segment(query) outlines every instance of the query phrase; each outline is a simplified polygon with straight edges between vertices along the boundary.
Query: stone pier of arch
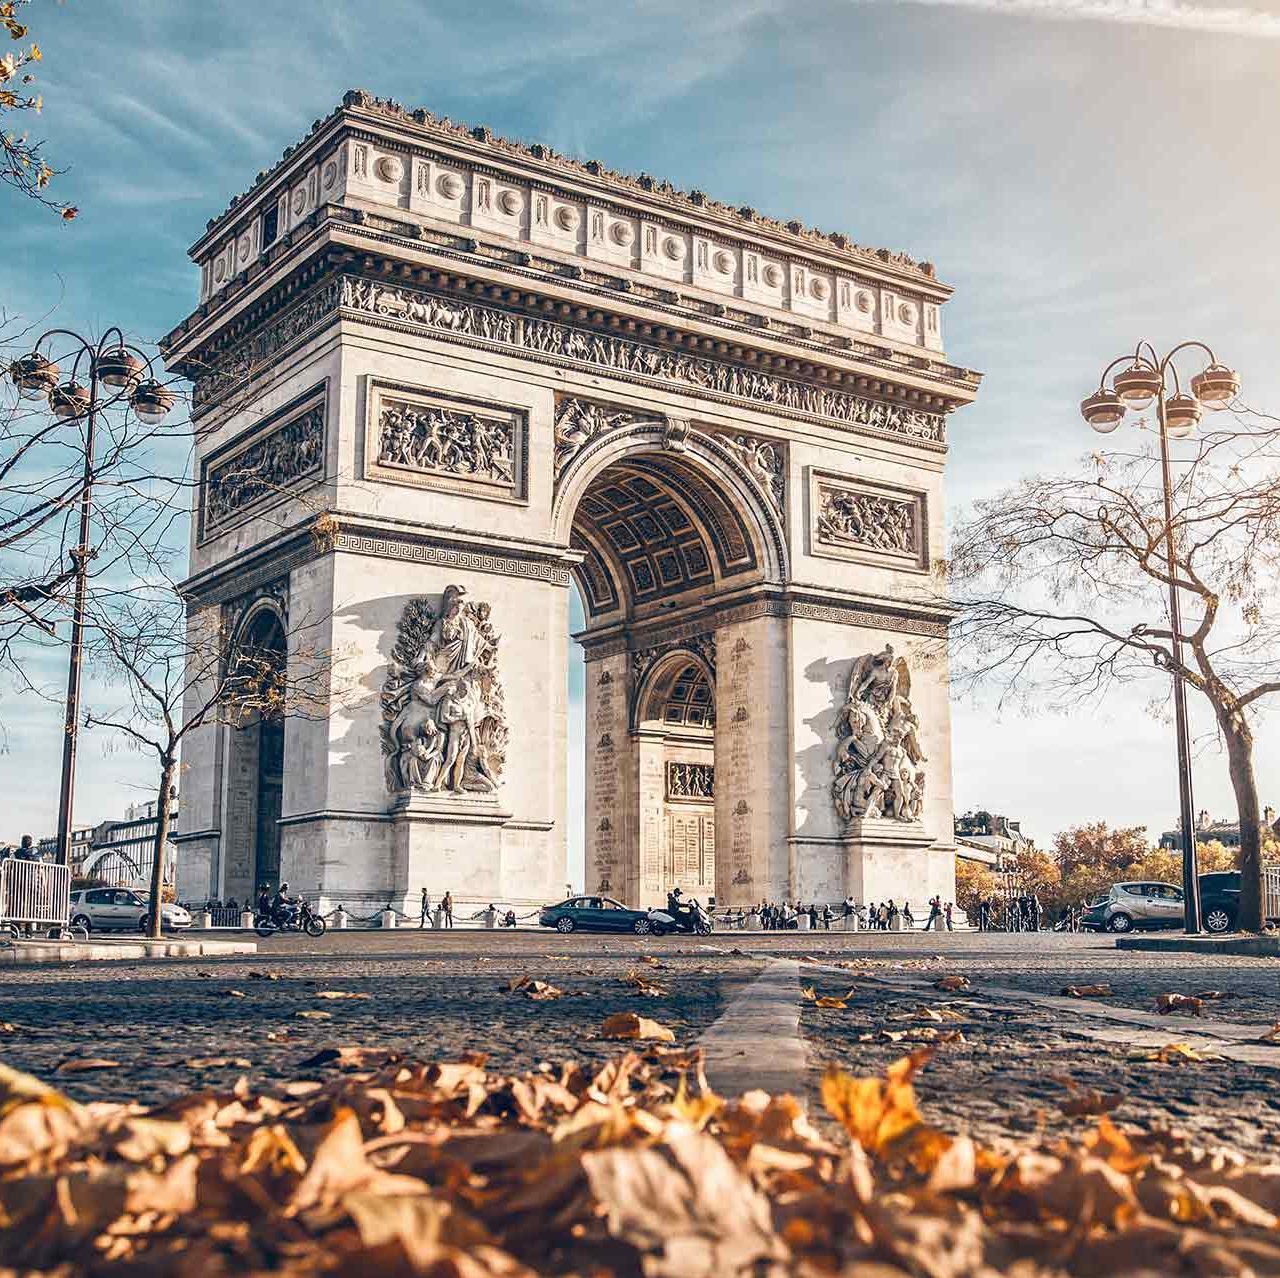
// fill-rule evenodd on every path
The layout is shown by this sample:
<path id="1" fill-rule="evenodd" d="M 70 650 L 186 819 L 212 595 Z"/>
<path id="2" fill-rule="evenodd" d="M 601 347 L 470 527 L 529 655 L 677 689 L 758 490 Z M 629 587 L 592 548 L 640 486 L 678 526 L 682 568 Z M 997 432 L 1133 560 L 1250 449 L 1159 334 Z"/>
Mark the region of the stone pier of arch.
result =
<path id="1" fill-rule="evenodd" d="M 193 377 L 201 441 L 188 590 L 194 637 L 229 634 L 266 599 L 281 619 L 291 667 L 303 647 L 332 663 L 323 712 L 285 717 L 280 811 L 268 838 L 242 811 L 251 749 L 236 726 L 212 722 L 191 735 L 185 754 L 178 883 L 185 897 L 232 896 L 278 844 L 279 875 L 324 907 L 416 909 L 420 891 L 521 907 L 559 898 L 566 880 L 569 588 L 575 582 L 584 605 L 586 676 L 586 889 L 634 904 L 660 902 L 672 885 L 730 908 L 762 901 L 951 897 L 954 883 L 945 609 L 930 570 L 941 551 L 947 416 L 974 398 L 979 377 L 944 357 L 939 312 L 951 292 L 927 265 L 503 140 L 354 92 L 220 217 L 190 251 L 202 274 L 199 307 L 165 339 L 169 366 Z"/>

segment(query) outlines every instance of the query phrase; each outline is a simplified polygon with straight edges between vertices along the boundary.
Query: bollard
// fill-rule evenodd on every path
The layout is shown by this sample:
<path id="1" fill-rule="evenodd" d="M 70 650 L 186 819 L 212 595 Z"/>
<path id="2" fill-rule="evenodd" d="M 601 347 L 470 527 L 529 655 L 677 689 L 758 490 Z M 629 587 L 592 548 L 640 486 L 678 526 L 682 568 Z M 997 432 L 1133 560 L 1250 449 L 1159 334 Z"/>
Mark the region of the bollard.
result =
<path id="1" fill-rule="evenodd" d="M 800 913 L 797 917 L 796 922 L 797 926 L 797 930 L 804 931 L 810 930 L 810 919 L 808 913 Z"/>
<path id="2" fill-rule="evenodd" d="M 433 921 L 432 925 L 434 929 L 438 930 L 442 928 L 444 924 L 444 913 L 442 908 L 437 906 L 433 913 Z"/>
<path id="3" fill-rule="evenodd" d="M 194 926 L 199 929 L 208 930 L 212 928 L 213 924 L 211 911 L 207 909 L 196 912 Z"/>
<path id="4" fill-rule="evenodd" d="M 391 909 L 384 909 L 379 916 L 379 924 L 381 928 L 388 929 L 395 929 L 397 922 L 395 912 Z"/>
<path id="5" fill-rule="evenodd" d="M 333 928 L 344 930 L 348 928 L 349 922 L 349 916 L 344 909 L 340 908 L 335 912 L 333 918 Z"/>
<path id="6" fill-rule="evenodd" d="M 945 920 L 942 914 L 936 916 L 933 922 L 933 930 L 938 931 L 945 931 Z"/>
<path id="7" fill-rule="evenodd" d="M 747 915 L 745 926 L 746 930 L 757 931 L 763 930 L 759 914 L 755 913 L 751 913 Z"/>
<path id="8" fill-rule="evenodd" d="M 903 922 L 901 914 L 896 911 L 891 913 L 889 921 L 889 930 L 899 932 L 903 930 Z"/>
<path id="9" fill-rule="evenodd" d="M 497 911 L 492 909 L 487 909 L 483 915 L 483 926 L 487 929 L 492 929 L 496 928 L 497 922 Z"/>

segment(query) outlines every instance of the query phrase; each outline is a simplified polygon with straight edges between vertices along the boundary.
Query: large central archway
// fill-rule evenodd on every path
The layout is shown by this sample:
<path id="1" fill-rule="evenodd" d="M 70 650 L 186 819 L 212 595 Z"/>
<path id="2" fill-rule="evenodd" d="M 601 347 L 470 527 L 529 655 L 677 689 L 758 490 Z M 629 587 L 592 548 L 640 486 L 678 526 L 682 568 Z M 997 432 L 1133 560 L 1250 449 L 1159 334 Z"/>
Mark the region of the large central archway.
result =
<path id="1" fill-rule="evenodd" d="M 785 573 L 785 551 L 768 490 L 717 438 L 680 424 L 639 421 L 617 437 L 606 436 L 582 451 L 563 474 L 559 515 L 569 520 L 568 542 L 579 558 L 575 573 L 586 624 L 576 636 L 586 656 L 584 822 L 586 888 L 639 905 L 661 904 L 672 887 L 700 900 L 725 899 L 729 882 L 718 883 L 717 855 L 717 787 L 718 733 L 715 618 L 728 599 L 749 593 Z"/>

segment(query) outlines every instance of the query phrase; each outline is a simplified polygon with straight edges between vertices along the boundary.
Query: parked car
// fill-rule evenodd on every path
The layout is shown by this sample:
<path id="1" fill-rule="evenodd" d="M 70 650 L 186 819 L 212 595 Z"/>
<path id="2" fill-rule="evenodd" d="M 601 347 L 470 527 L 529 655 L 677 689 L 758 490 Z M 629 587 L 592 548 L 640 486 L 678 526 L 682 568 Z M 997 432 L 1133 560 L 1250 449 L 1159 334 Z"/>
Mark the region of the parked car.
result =
<path id="1" fill-rule="evenodd" d="M 1113 884 L 1106 898 L 1087 909 L 1080 920 L 1082 928 L 1120 933 L 1138 929 L 1182 926 L 1184 903 L 1182 888 L 1167 883 L 1142 881 Z"/>
<path id="2" fill-rule="evenodd" d="M 630 909 L 609 897 L 586 895 L 567 899 L 559 904 L 542 907 L 539 916 L 539 925 L 567 933 L 577 930 L 590 931 L 629 932 L 648 935 L 653 928 L 647 911 Z"/>
<path id="3" fill-rule="evenodd" d="M 124 930 L 137 931 L 146 929 L 148 902 L 147 897 L 131 889 L 115 888 L 94 888 L 75 891 L 70 894 L 70 918 L 72 926 L 80 926 L 89 931 Z M 167 929 L 178 929 L 190 927 L 192 922 L 191 914 L 181 906 L 166 903 L 161 906 L 162 928 Z"/>

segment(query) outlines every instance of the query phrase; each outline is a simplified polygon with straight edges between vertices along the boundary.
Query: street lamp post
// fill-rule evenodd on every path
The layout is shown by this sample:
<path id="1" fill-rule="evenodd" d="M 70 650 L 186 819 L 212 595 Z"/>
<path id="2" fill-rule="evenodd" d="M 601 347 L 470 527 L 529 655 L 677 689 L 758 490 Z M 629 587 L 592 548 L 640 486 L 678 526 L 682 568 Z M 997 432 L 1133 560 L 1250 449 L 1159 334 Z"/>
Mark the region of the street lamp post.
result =
<path id="1" fill-rule="evenodd" d="M 1173 489 L 1170 466 L 1169 441 L 1191 435 L 1205 409 L 1212 411 L 1226 408 L 1240 392 L 1239 374 L 1218 362 L 1211 348 L 1197 341 L 1181 342 L 1161 358 L 1149 342 L 1143 341 L 1134 352 L 1111 361 L 1102 374 L 1098 390 L 1081 402 L 1081 414 L 1094 430 L 1105 434 L 1116 430 L 1128 410 L 1142 411 L 1155 402 L 1159 429 L 1164 517 L 1163 535 L 1167 566 L 1182 851 L 1185 931 L 1191 935 L 1201 931 L 1195 821 L 1185 683 L 1182 673 L 1182 635 L 1173 520 Z M 1175 358 L 1189 348 L 1205 353 L 1210 363 L 1190 380 L 1189 393 L 1183 390 Z M 1112 377 L 1113 370 L 1122 364 L 1126 366 Z"/>
<path id="2" fill-rule="evenodd" d="M 92 489 L 95 472 L 95 435 L 100 412 L 125 405 L 145 424 L 158 424 L 177 401 L 174 393 L 154 378 L 150 359 L 126 342 L 122 330 L 112 327 L 95 344 L 62 328 L 50 330 L 40 336 L 31 353 L 11 363 L 9 373 L 22 398 L 33 401 L 46 400 L 54 417 L 70 422 L 83 422 L 84 467 L 79 496 L 78 543 L 69 551 L 75 584 L 66 703 L 57 836 L 57 862 L 69 866 L 85 622 L 88 565 L 95 552 L 91 546 Z M 59 339 L 67 341 L 71 376 L 63 383 L 59 365 L 40 348 Z M 87 384 L 79 379 L 83 366 Z"/>

